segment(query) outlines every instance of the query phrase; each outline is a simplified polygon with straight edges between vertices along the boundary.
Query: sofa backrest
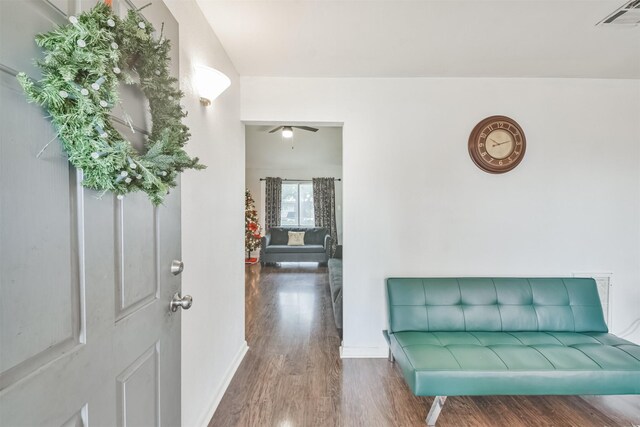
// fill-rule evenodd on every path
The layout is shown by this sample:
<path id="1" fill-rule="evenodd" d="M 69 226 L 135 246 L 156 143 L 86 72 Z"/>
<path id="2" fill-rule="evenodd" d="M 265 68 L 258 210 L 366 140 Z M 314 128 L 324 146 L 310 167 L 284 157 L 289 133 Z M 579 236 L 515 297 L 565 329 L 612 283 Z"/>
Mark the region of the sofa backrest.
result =
<path id="1" fill-rule="evenodd" d="M 271 235 L 270 245 L 287 245 L 288 241 L 288 231 L 304 231 L 305 233 L 304 241 L 305 245 L 323 245 L 325 237 L 329 232 L 327 228 L 318 227 L 304 228 L 276 227 L 271 227 L 268 231 Z"/>
<path id="2" fill-rule="evenodd" d="M 409 331 L 534 331 L 609 332 L 604 319 L 595 281 L 587 278 L 388 278 L 387 284 L 390 332 Z"/>

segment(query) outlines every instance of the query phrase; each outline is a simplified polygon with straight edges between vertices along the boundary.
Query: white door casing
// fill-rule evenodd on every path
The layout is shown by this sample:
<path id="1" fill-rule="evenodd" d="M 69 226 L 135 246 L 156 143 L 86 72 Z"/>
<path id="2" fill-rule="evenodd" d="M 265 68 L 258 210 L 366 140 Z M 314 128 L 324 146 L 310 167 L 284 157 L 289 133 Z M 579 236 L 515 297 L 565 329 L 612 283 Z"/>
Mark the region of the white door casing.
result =
<path id="1" fill-rule="evenodd" d="M 91 8 L 96 2 L 81 0 L 0 0 L 0 297 L 0 423 L 4 426 L 87 426 L 176 426 L 180 424 L 180 312 L 169 312 L 169 301 L 180 288 L 180 276 L 170 274 L 171 261 L 180 258 L 180 190 L 174 188 L 162 206 L 155 208 L 143 193 L 132 194 L 119 201 L 110 192 L 98 199 L 98 193 L 81 188 L 82 173 L 70 166 L 58 142 L 51 143 L 38 159 L 36 155 L 55 133 L 43 109 L 27 102 L 14 74 L 20 70 L 35 78 L 41 77 L 32 59 L 42 57 L 33 36 L 68 22 L 66 17 Z M 118 129 L 140 149 L 150 127 L 147 103 L 138 88 L 121 86 L 123 105 L 138 130 L 134 135 L 124 124 Z M 171 75 L 178 77 L 178 25 L 164 4 L 158 0 L 143 10 L 143 14 L 158 30 L 164 21 L 164 34 L 172 43 Z M 125 0 L 114 0 L 113 8 L 121 14 L 134 5 Z M 116 119 L 123 113 L 117 108 L 112 111 Z M 147 2 L 134 1 L 138 8 Z"/>

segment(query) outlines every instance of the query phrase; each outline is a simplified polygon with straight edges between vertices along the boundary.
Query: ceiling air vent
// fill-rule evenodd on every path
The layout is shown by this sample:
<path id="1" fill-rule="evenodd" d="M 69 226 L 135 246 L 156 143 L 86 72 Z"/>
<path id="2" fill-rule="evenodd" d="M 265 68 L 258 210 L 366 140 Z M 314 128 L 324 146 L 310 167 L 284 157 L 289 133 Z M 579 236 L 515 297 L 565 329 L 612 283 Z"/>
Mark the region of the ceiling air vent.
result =
<path id="1" fill-rule="evenodd" d="M 633 0 L 628 2 L 618 9 L 599 22 L 597 25 L 611 25 L 634 26 L 640 23 L 640 0 Z"/>

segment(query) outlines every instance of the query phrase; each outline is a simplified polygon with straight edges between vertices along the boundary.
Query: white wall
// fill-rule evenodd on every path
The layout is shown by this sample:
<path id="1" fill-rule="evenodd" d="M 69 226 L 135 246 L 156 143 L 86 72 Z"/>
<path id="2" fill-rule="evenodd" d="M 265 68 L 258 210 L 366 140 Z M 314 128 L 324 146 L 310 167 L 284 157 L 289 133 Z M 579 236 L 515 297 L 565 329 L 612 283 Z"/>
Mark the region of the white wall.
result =
<path id="1" fill-rule="evenodd" d="M 387 324 L 384 278 L 395 276 L 568 276 L 575 272 L 613 272 L 612 309 L 612 331 L 619 332 L 629 328 L 639 317 L 640 289 L 640 80 L 518 79 L 346 79 L 242 77 L 242 121 L 311 121 L 344 122 L 343 136 L 344 246 L 344 356 L 384 356 L 385 343 L 380 332 Z M 526 156 L 518 168 L 504 175 L 490 175 L 479 170 L 468 157 L 467 144 L 470 131 L 479 120 L 496 113 L 514 117 L 524 129 L 528 143 Z M 640 328 L 634 328 L 626 336 L 640 343 Z"/>
<path id="2" fill-rule="evenodd" d="M 284 179 L 294 179 L 309 180 L 315 177 L 327 177 L 342 178 L 342 129 L 338 127 L 320 127 L 317 133 L 295 130 L 293 141 L 283 139 L 279 133 L 269 134 L 268 130 L 276 126 L 254 126 L 248 125 L 246 129 L 246 173 L 245 177 L 246 187 L 250 190 L 259 214 L 259 221 L 264 231 L 264 194 L 265 184 L 259 180 L 265 177 L 280 177 Z M 339 242 L 342 242 L 342 185 L 341 181 L 336 181 L 336 222 Z"/>
<path id="3" fill-rule="evenodd" d="M 193 0 L 164 0 L 180 24 L 180 85 L 186 96 L 182 101 L 189 113 L 185 121 L 193 135 L 186 150 L 192 155 L 197 156 L 208 166 L 207 170 L 186 172 L 182 177 L 182 250 L 185 267 L 182 284 L 183 294 L 191 294 L 194 299 L 193 308 L 182 313 L 182 426 L 202 426 L 207 424 L 246 348 L 244 337 L 244 269 L 243 265 L 244 183 L 244 130 L 239 118 L 240 110 L 240 81 L 232 64 L 198 7 Z M 194 63 L 216 68 L 229 76 L 232 82 L 231 87 L 207 108 L 202 107 L 192 85 Z"/>

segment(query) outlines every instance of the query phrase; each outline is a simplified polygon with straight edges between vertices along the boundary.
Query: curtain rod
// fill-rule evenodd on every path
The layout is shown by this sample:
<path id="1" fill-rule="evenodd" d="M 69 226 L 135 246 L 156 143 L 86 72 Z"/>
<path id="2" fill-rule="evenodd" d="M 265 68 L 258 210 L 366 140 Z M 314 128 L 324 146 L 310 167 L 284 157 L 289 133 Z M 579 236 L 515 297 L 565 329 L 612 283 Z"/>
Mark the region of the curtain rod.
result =
<path id="1" fill-rule="evenodd" d="M 282 181 L 288 181 L 305 182 L 310 182 L 313 180 L 309 179 L 282 179 Z M 260 178 L 259 181 L 266 181 L 266 178 Z M 341 179 L 337 178 L 332 178 L 336 181 L 341 181 Z"/>

